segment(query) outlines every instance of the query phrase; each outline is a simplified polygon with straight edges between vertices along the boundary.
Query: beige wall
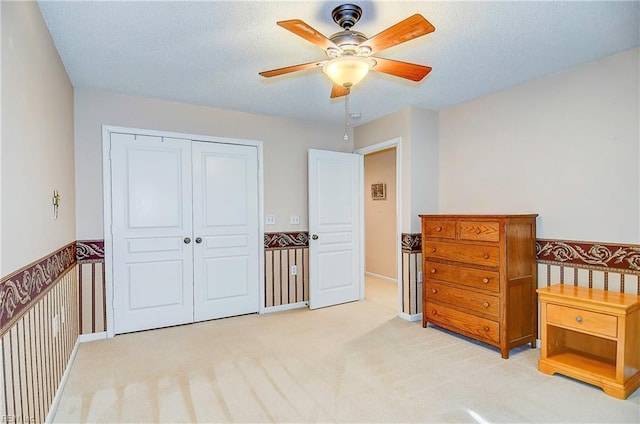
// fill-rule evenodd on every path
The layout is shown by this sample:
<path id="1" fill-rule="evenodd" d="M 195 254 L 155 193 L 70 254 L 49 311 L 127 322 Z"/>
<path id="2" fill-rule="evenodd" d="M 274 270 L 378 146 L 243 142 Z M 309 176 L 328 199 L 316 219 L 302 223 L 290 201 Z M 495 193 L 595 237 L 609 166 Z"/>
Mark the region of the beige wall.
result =
<path id="1" fill-rule="evenodd" d="M 364 157 L 365 229 L 365 272 L 393 279 L 397 278 L 396 196 L 396 148 L 393 148 L 369 154 Z M 370 191 L 373 183 L 384 183 L 386 187 L 386 200 L 373 200 Z"/>
<path id="2" fill-rule="evenodd" d="M 2 208 L 0 242 L 1 255 L 0 275 L 6 275 L 62 247 L 75 239 L 74 135 L 73 130 L 73 88 L 51 39 L 36 2 L 2 2 L 1 4 L 2 16 L 2 81 L 1 179 L 0 196 Z M 53 220 L 52 197 L 54 188 L 58 190 L 61 197 L 58 220 Z"/>
<path id="3" fill-rule="evenodd" d="M 640 243 L 640 90 L 639 77 L 640 49 L 636 48 L 568 71 L 543 78 L 445 110 L 440 113 L 440 211 L 446 213 L 538 213 L 538 238 Z"/>
<path id="4" fill-rule="evenodd" d="M 401 191 L 402 199 L 401 224 L 402 232 L 409 233 L 420 232 L 420 221 L 418 215 L 422 213 L 437 213 L 438 197 L 438 183 L 439 155 L 438 112 L 422 108 L 410 107 L 354 128 L 355 148 L 359 149 L 397 138 L 401 138 L 402 171 Z"/>
<path id="5" fill-rule="evenodd" d="M 75 97 L 76 178 L 77 190 L 77 239 L 103 238 L 102 163 L 102 124 L 110 125 L 204 135 L 264 141 L 264 214 L 276 214 L 276 225 L 264 226 L 266 232 L 279 231 L 307 231 L 307 152 L 309 148 L 350 152 L 354 145 L 343 140 L 343 125 L 329 125 L 222 110 L 193 105 L 145 98 L 131 97 L 76 89 Z M 300 225 L 290 225 L 290 214 L 299 214 Z"/>

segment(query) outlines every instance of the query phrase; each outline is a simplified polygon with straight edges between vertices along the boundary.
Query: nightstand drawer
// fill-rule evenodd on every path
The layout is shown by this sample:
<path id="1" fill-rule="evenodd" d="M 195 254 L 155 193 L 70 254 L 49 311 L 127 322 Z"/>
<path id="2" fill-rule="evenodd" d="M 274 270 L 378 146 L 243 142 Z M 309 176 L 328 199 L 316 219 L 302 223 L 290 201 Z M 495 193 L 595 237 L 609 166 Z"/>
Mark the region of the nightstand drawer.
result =
<path id="1" fill-rule="evenodd" d="M 425 294 L 427 301 L 434 300 L 455 306 L 461 308 L 468 309 L 473 312 L 482 314 L 494 319 L 499 318 L 499 298 L 495 296 L 470 291 L 465 288 L 458 288 L 428 280 L 427 279 L 425 287 Z"/>
<path id="2" fill-rule="evenodd" d="M 427 237 L 442 238 L 455 239 L 456 233 L 456 221 L 430 221 L 424 226 L 425 236 Z"/>
<path id="3" fill-rule="evenodd" d="M 425 256 L 428 258 L 432 258 L 492 267 L 498 267 L 500 252 L 499 247 L 489 246 L 467 245 L 462 245 L 455 243 L 428 241 L 423 241 Z"/>
<path id="4" fill-rule="evenodd" d="M 500 288 L 500 282 L 499 273 L 495 271 L 489 271 L 478 269 L 429 261 L 425 261 L 425 278 L 432 278 L 437 280 L 449 282 L 480 289 L 495 292 L 499 292 Z"/>
<path id="5" fill-rule="evenodd" d="M 500 222 L 465 221 L 461 221 L 459 224 L 459 238 L 462 240 L 498 242 L 500 239 Z"/>
<path id="6" fill-rule="evenodd" d="M 548 324 L 555 324 L 582 332 L 593 333 L 611 337 L 617 337 L 617 317 L 601 313 L 588 311 L 549 303 L 546 310 Z"/>

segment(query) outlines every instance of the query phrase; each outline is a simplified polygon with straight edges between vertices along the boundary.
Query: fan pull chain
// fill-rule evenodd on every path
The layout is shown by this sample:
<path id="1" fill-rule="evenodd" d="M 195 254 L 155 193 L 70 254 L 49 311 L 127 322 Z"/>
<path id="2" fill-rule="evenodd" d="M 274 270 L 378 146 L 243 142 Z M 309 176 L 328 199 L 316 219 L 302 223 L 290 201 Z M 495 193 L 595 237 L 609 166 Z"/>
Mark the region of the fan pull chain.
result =
<path id="1" fill-rule="evenodd" d="M 349 103 L 349 91 L 348 91 L 345 97 L 345 126 L 344 139 L 347 143 L 349 140 L 349 128 L 350 124 Z"/>

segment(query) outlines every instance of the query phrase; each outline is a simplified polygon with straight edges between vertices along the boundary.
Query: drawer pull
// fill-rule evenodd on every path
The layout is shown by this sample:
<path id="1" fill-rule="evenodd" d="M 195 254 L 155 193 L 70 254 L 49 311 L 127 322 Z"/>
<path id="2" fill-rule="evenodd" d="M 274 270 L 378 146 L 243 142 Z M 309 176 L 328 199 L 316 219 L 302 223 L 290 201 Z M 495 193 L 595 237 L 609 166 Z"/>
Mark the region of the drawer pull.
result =
<path id="1" fill-rule="evenodd" d="M 437 232 L 441 232 L 442 231 L 442 227 L 435 227 L 435 231 Z"/>
<path id="2" fill-rule="evenodd" d="M 487 253 L 486 253 L 483 255 L 484 259 L 489 259 L 489 256 L 491 256 Z"/>
<path id="3" fill-rule="evenodd" d="M 576 320 L 578 323 L 582 323 L 583 319 L 581 316 L 577 316 L 576 319 Z"/>
<path id="4" fill-rule="evenodd" d="M 435 315 L 437 315 L 437 311 L 436 310 L 432 310 L 432 314 Z"/>
<path id="5" fill-rule="evenodd" d="M 488 302 L 484 302 L 483 305 L 486 309 L 487 308 L 489 307 L 489 303 Z"/>
<path id="6" fill-rule="evenodd" d="M 432 291 L 433 294 L 435 294 L 439 291 L 435 288 L 433 288 Z"/>
<path id="7" fill-rule="evenodd" d="M 476 228 L 475 232 L 476 234 L 480 234 L 481 232 L 482 231 L 478 228 Z"/>
<path id="8" fill-rule="evenodd" d="M 490 330 L 488 326 L 484 326 L 483 329 L 484 331 L 488 332 Z"/>
<path id="9" fill-rule="evenodd" d="M 431 249 L 432 254 L 433 253 L 436 252 L 436 248 L 435 247 Z"/>
<path id="10" fill-rule="evenodd" d="M 482 281 L 484 284 L 488 284 L 489 282 L 489 278 L 486 277 L 482 279 Z"/>
<path id="11" fill-rule="evenodd" d="M 436 272 L 436 269 L 434 268 L 433 268 L 429 271 L 433 274 L 437 273 Z"/>

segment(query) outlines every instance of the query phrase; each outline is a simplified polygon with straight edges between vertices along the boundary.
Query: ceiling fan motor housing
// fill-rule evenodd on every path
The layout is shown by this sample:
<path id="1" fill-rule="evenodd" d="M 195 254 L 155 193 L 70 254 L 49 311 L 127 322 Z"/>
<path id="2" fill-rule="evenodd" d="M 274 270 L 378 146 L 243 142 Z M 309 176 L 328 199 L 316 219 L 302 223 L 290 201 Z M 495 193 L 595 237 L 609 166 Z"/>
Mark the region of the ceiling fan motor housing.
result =
<path id="1" fill-rule="evenodd" d="M 332 35 L 330 39 L 333 43 L 340 47 L 343 51 L 353 53 L 351 54 L 356 54 L 357 48 L 360 44 L 367 40 L 367 37 L 363 34 L 359 32 L 350 30 L 345 30 Z"/>

